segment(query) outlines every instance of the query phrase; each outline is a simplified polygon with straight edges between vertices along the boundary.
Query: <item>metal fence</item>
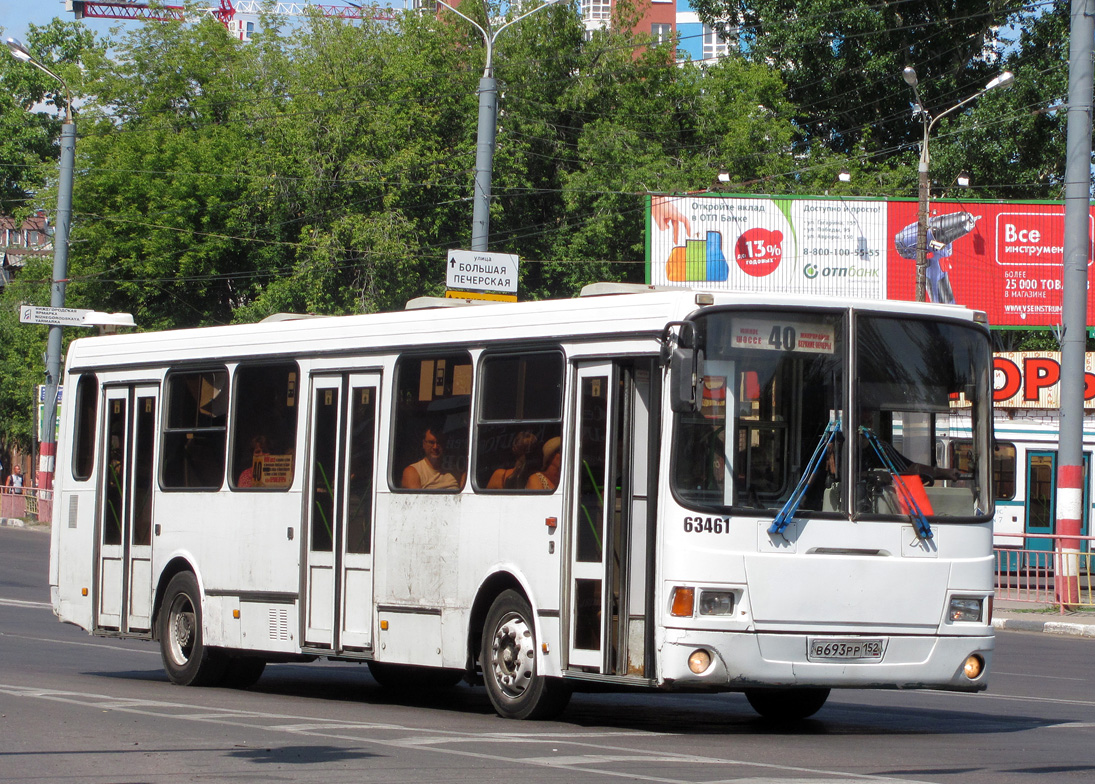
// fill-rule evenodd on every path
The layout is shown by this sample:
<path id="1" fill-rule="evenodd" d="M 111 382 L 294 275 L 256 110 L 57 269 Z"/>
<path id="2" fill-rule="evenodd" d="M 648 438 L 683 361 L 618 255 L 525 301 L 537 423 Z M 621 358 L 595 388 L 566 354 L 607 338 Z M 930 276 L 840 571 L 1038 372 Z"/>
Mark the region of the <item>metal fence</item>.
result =
<path id="1" fill-rule="evenodd" d="M 1095 540 L 1093 536 L 1065 537 L 1056 535 L 1034 536 L 1019 534 L 997 534 L 997 539 L 1005 541 L 994 548 L 996 568 L 996 599 L 1057 608 L 1060 612 L 1095 609 L 1092 544 Z"/>
<path id="2" fill-rule="evenodd" d="M 52 491 L 39 489 L 32 486 L 26 486 L 17 491 L 11 488 L 0 488 L 0 518 L 14 518 L 32 522 L 40 522 L 47 523 L 51 520 L 52 497 Z"/>

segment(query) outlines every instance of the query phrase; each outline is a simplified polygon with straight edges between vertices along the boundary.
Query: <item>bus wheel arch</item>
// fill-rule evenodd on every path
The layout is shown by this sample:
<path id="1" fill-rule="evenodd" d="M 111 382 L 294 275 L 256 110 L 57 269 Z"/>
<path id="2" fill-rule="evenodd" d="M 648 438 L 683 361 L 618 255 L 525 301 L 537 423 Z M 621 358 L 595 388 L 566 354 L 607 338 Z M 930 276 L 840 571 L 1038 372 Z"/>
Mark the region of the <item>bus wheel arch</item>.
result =
<path id="1" fill-rule="evenodd" d="M 480 657 L 483 632 L 491 607 L 500 594 L 507 590 L 515 591 L 528 601 L 527 595 L 522 585 L 513 574 L 503 571 L 492 573 L 481 585 L 472 605 L 469 617 L 467 648 L 468 652 L 467 665 L 468 672 L 474 674 L 477 669 Z"/>
<path id="2" fill-rule="evenodd" d="M 487 614 L 479 650 L 479 661 L 483 679 L 490 700 L 497 713 L 504 718 L 527 719 L 549 719 L 555 717 L 566 707 L 571 695 L 570 684 L 562 679 L 547 677 L 540 673 L 535 620 L 531 606 L 523 592 L 507 588 L 495 597 Z"/>
<path id="3" fill-rule="evenodd" d="M 153 600 L 153 610 L 152 635 L 154 640 L 159 640 L 159 624 L 158 620 L 168 586 L 174 577 L 179 573 L 185 571 L 193 573 L 195 568 L 184 557 L 175 557 L 166 565 L 160 575 Z"/>
<path id="4" fill-rule="evenodd" d="M 225 674 L 230 662 L 224 651 L 204 645 L 203 612 L 200 589 L 194 572 L 184 568 L 176 572 L 166 584 L 159 610 L 156 614 L 156 636 L 159 642 L 164 669 L 171 681 L 179 685 L 196 686 L 219 684 Z"/>

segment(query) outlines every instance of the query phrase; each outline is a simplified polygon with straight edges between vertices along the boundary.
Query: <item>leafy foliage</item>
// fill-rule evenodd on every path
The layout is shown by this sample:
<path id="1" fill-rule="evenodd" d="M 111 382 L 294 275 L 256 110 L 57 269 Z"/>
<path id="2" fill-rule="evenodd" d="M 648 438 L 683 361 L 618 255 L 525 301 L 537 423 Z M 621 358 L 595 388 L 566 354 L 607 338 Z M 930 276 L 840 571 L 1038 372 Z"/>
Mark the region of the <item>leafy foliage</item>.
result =
<path id="1" fill-rule="evenodd" d="M 142 330 L 256 320 L 276 312 L 351 313 L 395 309 L 414 296 L 442 293 L 446 250 L 469 246 L 480 78 L 487 58 L 482 37 L 466 20 L 444 14 L 407 14 L 390 23 L 265 17 L 253 42 L 234 41 L 214 20 L 130 26 L 119 38 L 99 42 L 73 22 L 32 29 L 28 46 L 70 84 L 78 107 L 77 173 L 68 294 L 70 306 L 132 312 Z M 1064 100 L 1067 4 L 1014 13 L 1002 0 L 919 0 L 866 4 L 852 0 L 692 0 L 708 21 L 728 20 L 742 49 L 714 63 L 676 63 L 674 44 L 658 45 L 640 26 L 642 5 L 620 0 L 613 29 L 587 34 L 574 6 L 553 5 L 504 30 L 495 41 L 492 64 L 501 89 L 491 202 L 490 250 L 520 254 L 522 298 L 566 297 L 591 280 L 643 280 L 646 193 L 705 191 L 726 171 L 732 192 L 914 195 L 920 123 L 909 111 L 910 91 L 898 75 L 905 64 L 915 65 L 929 112 L 937 113 L 974 91 L 1004 66 L 1017 72 L 1015 88 L 988 94 L 938 124 L 932 170 L 940 184 L 968 169 L 982 197 L 1060 198 Z M 9 212 L 51 207 L 62 95 L 49 77 L 9 58 L 0 59 L 0 206 Z M 45 330 L 17 324 L 17 304 L 47 300 L 48 263 L 31 264 L 3 294 L 0 336 L 0 411 L 6 436 L 25 445 L 30 433 L 29 391 L 38 379 Z M 465 2 L 460 9 L 496 31 L 500 7 Z M 997 46 L 995 31 L 1010 22 L 1015 32 L 1007 46 Z M 852 170 L 852 183 L 834 184 L 840 168 Z"/>

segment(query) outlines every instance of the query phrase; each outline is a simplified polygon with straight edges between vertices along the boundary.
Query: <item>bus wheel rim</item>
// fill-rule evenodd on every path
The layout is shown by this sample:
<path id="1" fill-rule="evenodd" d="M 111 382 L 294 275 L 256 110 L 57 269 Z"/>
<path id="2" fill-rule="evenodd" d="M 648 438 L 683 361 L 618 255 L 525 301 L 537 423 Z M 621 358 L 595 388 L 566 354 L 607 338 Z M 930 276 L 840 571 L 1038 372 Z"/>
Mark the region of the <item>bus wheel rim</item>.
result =
<path id="1" fill-rule="evenodd" d="M 504 695 L 515 700 L 524 694 L 531 682 L 534 672 L 534 639 L 532 631 L 525 620 L 519 616 L 513 615 L 505 619 L 499 624 L 493 640 L 491 661 L 495 681 Z"/>
<path id="2" fill-rule="evenodd" d="M 193 650 L 196 620 L 192 605 L 185 597 L 178 597 L 173 605 L 170 620 L 170 646 L 173 657 L 178 664 L 185 665 L 189 660 Z"/>

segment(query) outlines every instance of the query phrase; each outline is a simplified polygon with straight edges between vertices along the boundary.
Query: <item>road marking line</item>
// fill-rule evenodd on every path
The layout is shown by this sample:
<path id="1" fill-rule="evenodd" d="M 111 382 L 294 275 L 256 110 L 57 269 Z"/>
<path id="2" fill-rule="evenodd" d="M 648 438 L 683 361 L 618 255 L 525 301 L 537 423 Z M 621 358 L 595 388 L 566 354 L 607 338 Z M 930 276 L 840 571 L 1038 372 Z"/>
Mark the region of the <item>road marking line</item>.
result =
<path id="1" fill-rule="evenodd" d="M 471 732 L 447 733 L 399 725 L 327 721 L 284 714 L 225 709 L 211 711 L 209 706 L 148 700 L 126 700 L 109 695 L 80 693 L 0 683 L 0 692 L 88 707 L 170 719 L 242 727 L 261 731 L 345 741 L 358 745 L 367 744 L 390 748 L 415 748 L 447 755 L 485 760 L 511 766 L 515 760 L 512 754 L 492 754 L 452 747 L 467 741 L 482 741 L 482 736 Z M 530 740 L 543 744 L 566 744 L 572 747 L 591 749 L 589 754 L 570 754 L 557 757 L 532 757 L 520 761 L 550 769 L 564 768 L 569 772 L 670 784 L 691 784 L 695 779 L 672 778 L 599 768 L 589 766 L 621 761 L 642 765 L 652 762 L 671 763 L 675 765 L 731 766 L 800 775 L 790 777 L 762 778 L 744 776 L 721 781 L 737 781 L 806 784 L 856 784 L 863 781 L 908 784 L 916 780 L 882 775 L 859 774 L 815 768 L 694 755 L 657 752 L 621 747 L 607 747 L 601 742 L 569 740 L 547 737 Z M 420 736 L 387 739 L 333 731 L 346 729 L 373 732 L 383 729 Z M 431 739 L 449 736 L 452 744 L 418 744 L 427 731 Z M 294 723 L 265 724 L 242 719 L 255 719 Z M 658 734 L 640 731 L 627 734 L 642 736 Z M 170 709 L 189 709 L 191 713 L 175 713 Z"/>
<path id="2" fill-rule="evenodd" d="M 45 609 L 52 609 L 51 603 L 46 602 L 42 602 L 19 600 L 0 598 L 0 606 L 6 606 L 26 608 Z"/>

